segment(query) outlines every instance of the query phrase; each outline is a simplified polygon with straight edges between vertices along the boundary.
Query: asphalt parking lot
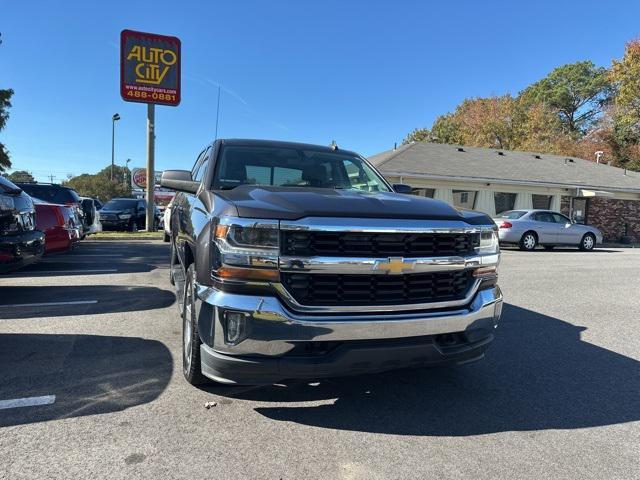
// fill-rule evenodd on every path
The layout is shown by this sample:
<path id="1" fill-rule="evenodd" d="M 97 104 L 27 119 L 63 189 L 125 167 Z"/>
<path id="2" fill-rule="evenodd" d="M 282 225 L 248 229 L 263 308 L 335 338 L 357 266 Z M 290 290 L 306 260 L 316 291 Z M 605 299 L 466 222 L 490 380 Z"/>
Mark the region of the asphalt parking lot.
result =
<path id="1" fill-rule="evenodd" d="M 606 479 L 640 479 L 640 296 L 640 250 L 504 252 L 500 275 L 506 303 L 496 341 L 483 361 L 465 366 L 395 372 L 380 375 L 263 387 L 191 387 L 181 374 L 181 327 L 167 269 L 168 245 L 160 242 L 109 242 L 85 241 L 73 252 L 51 257 L 23 271 L 0 277 L 0 400 L 39 398 L 40 405 L 0 409 L 0 479 L 62 478 L 387 479 L 431 478 Z M 203 408 L 211 400 L 216 406 Z"/>

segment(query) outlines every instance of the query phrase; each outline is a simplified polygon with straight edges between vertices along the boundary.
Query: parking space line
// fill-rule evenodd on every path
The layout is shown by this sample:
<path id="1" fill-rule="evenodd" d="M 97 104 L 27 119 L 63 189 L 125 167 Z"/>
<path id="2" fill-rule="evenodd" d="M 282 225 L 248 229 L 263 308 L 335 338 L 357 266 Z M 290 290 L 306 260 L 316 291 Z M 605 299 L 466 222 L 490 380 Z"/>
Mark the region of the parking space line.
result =
<path id="1" fill-rule="evenodd" d="M 55 395 L 47 395 L 45 396 L 33 397 L 29 397 L 16 399 L 4 400 L 0 401 L 0 409 L 7 409 L 25 407 L 45 405 L 53 404 L 56 398 Z"/>
<path id="2" fill-rule="evenodd" d="M 21 304 L 16 304 L 0 305 L 0 308 L 7 308 L 30 307 L 55 306 L 70 305 L 93 304 L 98 303 L 98 300 L 85 300 L 83 301 L 77 301 L 55 302 L 29 303 Z"/>
<path id="3" fill-rule="evenodd" d="M 65 256 L 59 256 L 49 257 L 48 259 L 52 260 L 56 259 L 65 258 L 90 257 L 123 257 L 126 255 L 122 254 L 104 254 L 82 253 L 72 253 Z M 45 259 L 47 259 L 46 256 Z"/>
<path id="4" fill-rule="evenodd" d="M 61 274 L 84 273 L 114 273 L 119 271 L 116 269 L 84 269 L 82 270 L 59 270 L 41 271 L 37 270 L 31 271 L 21 271 L 12 274 L 15 276 L 31 276 L 39 274 Z"/>

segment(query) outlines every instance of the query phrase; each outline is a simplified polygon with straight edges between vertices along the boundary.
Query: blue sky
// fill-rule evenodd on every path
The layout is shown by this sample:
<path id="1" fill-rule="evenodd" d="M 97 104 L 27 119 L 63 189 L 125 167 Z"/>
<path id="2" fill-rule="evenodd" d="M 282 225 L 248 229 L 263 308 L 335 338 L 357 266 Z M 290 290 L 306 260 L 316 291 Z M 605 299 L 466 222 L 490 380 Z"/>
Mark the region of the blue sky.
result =
<path id="1" fill-rule="evenodd" d="M 119 95 L 119 33 L 125 28 L 179 36 L 182 41 L 183 96 L 180 107 L 156 107 L 156 160 L 158 169 L 190 167 L 201 148 L 214 137 L 217 85 L 223 85 L 219 137 L 269 138 L 327 144 L 334 140 L 341 146 L 368 155 L 389 149 L 415 127 L 428 126 L 436 116 L 451 110 L 466 97 L 516 92 L 561 64 L 587 59 L 604 66 L 622 55 L 625 42 L 640 35 L 640 2 L 619 2 L 611 8 L 601 1 L 463 1 L 437 2 L 415 1 L 200 1 L 21 2 L 6 0 L 1 8 L 0 87 L 15 89 L 10 121 L 0 137 L 11 152 L 14 169 L 32 170 L 41 181 L 51 172 L 59 182 L 68 174 L 94 172 L 111 163 L 111 116 L 117 111 L 121 116 L 116 135 L 116 164 L 132 158 L 131 166 L 144 166 L 146 151 L 146 106 L 122 101 Z"/>

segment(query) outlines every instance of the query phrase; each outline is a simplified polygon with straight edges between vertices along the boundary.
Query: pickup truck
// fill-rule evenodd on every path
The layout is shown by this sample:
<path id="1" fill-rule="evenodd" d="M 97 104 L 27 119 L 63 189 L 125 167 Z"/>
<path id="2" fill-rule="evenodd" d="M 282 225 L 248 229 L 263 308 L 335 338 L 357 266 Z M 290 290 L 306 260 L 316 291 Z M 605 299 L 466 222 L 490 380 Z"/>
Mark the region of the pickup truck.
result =
<path id="1" fill-rule="evenodd" d="M 483 358 L 501 314 L 502 295 L 497 283 L 499 249 L 496 224 L 483 213 L 458 210 L 441 201 L 410 195 L 409 185 L 391 185 L 360 154 L 333 147 L 274 141 L 217 140 L 202 151 L 191 170 L 168 170 L 163 173 L 161 185 L 177 191 L 170 218 L 170 281 L 175 285 L 183 328 L 183 372 L 189 383 L 198 384 L 209 380 L 229 384 L 261 385 L 292 379 L 311 379 L 386 371 L 400 368 L 469 362 Z"/>

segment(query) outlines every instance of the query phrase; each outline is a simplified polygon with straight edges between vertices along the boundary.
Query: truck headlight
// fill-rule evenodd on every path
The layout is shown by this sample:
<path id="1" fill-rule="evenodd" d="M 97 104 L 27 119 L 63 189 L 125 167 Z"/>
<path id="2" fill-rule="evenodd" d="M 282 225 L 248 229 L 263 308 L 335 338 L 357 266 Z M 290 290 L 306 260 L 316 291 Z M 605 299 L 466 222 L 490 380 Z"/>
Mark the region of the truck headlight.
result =
<path id="1" fill-rule="evenodd" d="M 15 208 L 15 203 L 13 198 L 6 196 L 2 195 L 1 197 L 0 195 L 0 211 L 13 211 Z"/>
<path id="2" fill-rule="evenodd" d="M 122 220 L 130 219 L 132 215 L 130 214 L 121 214 L 117 216 L 119 217 L 118 218 Z"/>
<path id="3" fill-rule="evenodd" d="M 489 230 L 485 230 L 481 231 L 478 246 L 476 246 L 476 252 L 481 255 L 494 255 L 499 253 L 499 241 L 497 232 L 493 229 Z"/>
<path id="4" fill-rule="evenodd" d="M 278 261 L 279 247 L 279 237 L 278 220 L 249 219 L 232 217 L 224 217 L 215 228 L 214 235 L 214 241 L 221 254 L 221 265 L 212 271 L 212 274 L 222 279 L 233 280 L 279 281 Z"/>

